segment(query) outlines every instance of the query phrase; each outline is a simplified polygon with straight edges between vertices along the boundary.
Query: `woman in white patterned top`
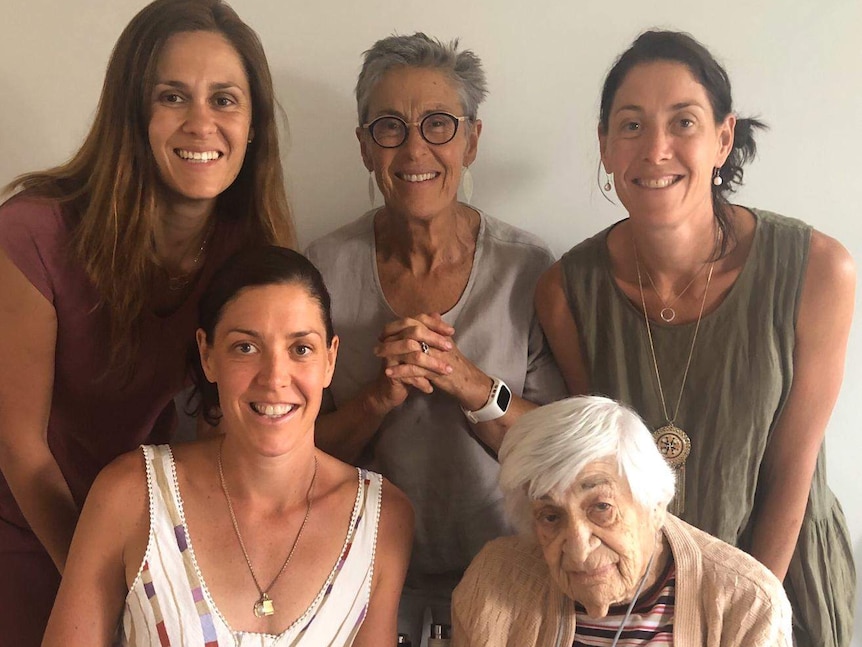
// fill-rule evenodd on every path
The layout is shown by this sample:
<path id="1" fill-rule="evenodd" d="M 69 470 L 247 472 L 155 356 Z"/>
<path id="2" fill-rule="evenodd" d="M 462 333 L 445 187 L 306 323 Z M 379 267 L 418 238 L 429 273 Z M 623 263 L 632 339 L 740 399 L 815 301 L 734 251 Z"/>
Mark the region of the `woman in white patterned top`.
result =
<path id="1" fill-rule="evenodd" d="M 222 432 L 218 436 L 174 447 L 152 445 L 119 458 L 99 475 L 85 506 L 43 645 L 175 645 L 193 646 L 256 645 L 304 647 L 395 644 L 397 606 L 412 543 L 412 509 L 403 494 L 375 473 L 355 469 L 315 449 L 314 428 L 323 389 L 331 379 L 339 343 L 331 325 L 329 297 L 319 273 L 305 257 L 284 248 L 268 247 L 235 255 L 216 274 L 200 302 L 198 380 L 204 417 Z"/>

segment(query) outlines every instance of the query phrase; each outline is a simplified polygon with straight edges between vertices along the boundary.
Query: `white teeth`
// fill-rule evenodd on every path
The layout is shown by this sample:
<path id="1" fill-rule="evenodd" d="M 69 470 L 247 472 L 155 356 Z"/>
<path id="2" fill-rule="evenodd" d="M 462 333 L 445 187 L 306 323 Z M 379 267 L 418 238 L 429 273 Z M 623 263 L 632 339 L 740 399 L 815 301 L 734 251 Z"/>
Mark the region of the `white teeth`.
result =
<path id="1" fill-rule="evenodd" d="M 288 404 L 279 404 L 273 405 L 257 403 L 251 403 L 251 407 L 258 413 L 270 417 L 275 417 L 282 416 L 293 410 L 294 405 Z"/>
<path id="2" fill-rule="evenodd" d="M 206 162 L 217 159 L 222 155 L 217 151 L 196 152 L 180 149 L 176 149 L 175 152 L 182 159 L 193 162 Z"/>
<path id="3" fill-rule="evenodd" d="M 402 175 L 402 179 L 409 182 L 420 182 L 429 180 L 434 178 L 438 174 L 431 172 L 427 173 L 419 174 L 406 174 Z"/>
<path id="4" fill-rule="evenodd" d="M 670 185 L 675 181 L 676 177 L 671 177 L 669 178 L 664 178 L 653 180 L 640 179 L 638 182 L 639 185 L 648 188 L 664 188 Z"/>

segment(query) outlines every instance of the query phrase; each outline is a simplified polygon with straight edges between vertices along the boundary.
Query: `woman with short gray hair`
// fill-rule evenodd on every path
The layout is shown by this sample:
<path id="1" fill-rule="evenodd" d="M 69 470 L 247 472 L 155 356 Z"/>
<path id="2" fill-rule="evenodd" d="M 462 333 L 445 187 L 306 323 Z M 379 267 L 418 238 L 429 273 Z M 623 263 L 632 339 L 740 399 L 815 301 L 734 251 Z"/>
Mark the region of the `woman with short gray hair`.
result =
<path id="1" fill-rule="evenodd" d="M 480 59 L 472 52 L 418 33 L 384 38 L 367 51 L 356 89 L 359 123 L 356 132 L 373 202 L 378 188 L 384 204 L 309 246 L 308 256 L 319 267 L 332 294 L 334 324 L 341 340 L 341 359 L 330 388 L 331 404 L 315 428 L 318 446 L 344 460 L 374 466 L 408 495 L 416 510 L 417 532 L 401 609 L 400 628 L 418 642 L 423 618 L 430 615 L 435 623 L 449 623 L 450 594 L 472 558 L 488 540 L 507 533 L 495 454 L 508 428 L 526 410 L 566 395 L 562 379 L 547 349 L 531 301 L 538 277 L 554 260 L 544 242 L 487 215 L 471 205 L 472 185 L 468 169 L 476 158 L 482 126 L 476 112 L 487 91 Z M 463 182 L 464 202 L 457 200 Z"/>
<path id="2" fill-rule="evenodd" d="M 588 396 L 565 399 L 525 414 L 509 431 L 500 448 L 501 484 L 512 519 L 522 534 L 491 541 L 472 563 L 452 597 L 456 647 L 611 645 L 673 644 L 706 647 L 791 647 L 791 609 L 780 582 L 767 568 L 745 553 L 689 525 L 666 512 L 674 493 L 674 473 L 663 459 L 641 419 L 627 407 L 607 398 Z"/>

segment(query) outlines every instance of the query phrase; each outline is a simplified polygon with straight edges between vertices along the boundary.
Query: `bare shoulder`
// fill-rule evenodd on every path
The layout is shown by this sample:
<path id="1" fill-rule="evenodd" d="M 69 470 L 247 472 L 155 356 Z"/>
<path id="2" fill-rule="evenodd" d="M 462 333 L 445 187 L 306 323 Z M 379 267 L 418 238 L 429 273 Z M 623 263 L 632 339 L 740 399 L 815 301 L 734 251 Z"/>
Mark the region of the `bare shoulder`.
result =
<path id="1" fill-rule="evenodd" d="M 855 285 L 856 273 L 855 264 L 848 250 L 837 240 L 819 231 L 812 231 L 809 253 L 808 269 L 806 279 L 810 281 L 816 281 L 818 285 L 826 286 L 831 283 L 837 283 L 837 288 L 852 289 Z"/>
<path id="2" fill-rule="evenodd" d="M 536 289 L 536 302 L 537 306 L 541 304 L 548 304 L 559 298 L 563 290 L 563 277 L 560 262 L 556 260 L 540 277 Z"/>
<path id="3" fill-rule="evenodd" d="M 115 538 L 121 537 L 128 541 L 141 540 L 141 535 L 145 536 L 149 518 L 148 490 L 145 464 L 142 451 L 138 449 L 120 456 L 105 467 L 98 475 L 88 495 L 85 509 L 89 508 L 89 513 L 107 521 L 116 527 Z"/>
<path id="4" fill-rule="evenodd" d="M 411 502 L 404 493 L 387 479 L 383 478 L 382 504 L 380 526 L 384 532 L 396 532 L 402 534 L 411 542 L 414 528 L 414 512 Z"/>

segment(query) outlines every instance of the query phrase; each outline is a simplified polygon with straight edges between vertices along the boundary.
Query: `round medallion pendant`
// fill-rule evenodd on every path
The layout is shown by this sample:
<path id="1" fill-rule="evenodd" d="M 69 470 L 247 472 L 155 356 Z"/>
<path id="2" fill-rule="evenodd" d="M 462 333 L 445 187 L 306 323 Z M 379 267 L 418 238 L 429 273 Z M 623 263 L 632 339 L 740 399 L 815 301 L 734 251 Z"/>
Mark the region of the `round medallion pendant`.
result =
<path id="1" fill-rule="evenodd" d="M 676 317 L 676 313 L 674 309 L 670 307 L 664 307 L 660 312 L 661 319 L 667 323 L 671 323 Z"/>
<path id="2" fill-rule="evenodd" d="M 656 430 L 653 434 L 653 438 L 661 454 L 669 465 L 674 468 L 682 466 L 685 462 L 690 453 L 691 447 L 691 441 L 688 435 L 684 431 L 672 424 L 668 424 Z"/>

